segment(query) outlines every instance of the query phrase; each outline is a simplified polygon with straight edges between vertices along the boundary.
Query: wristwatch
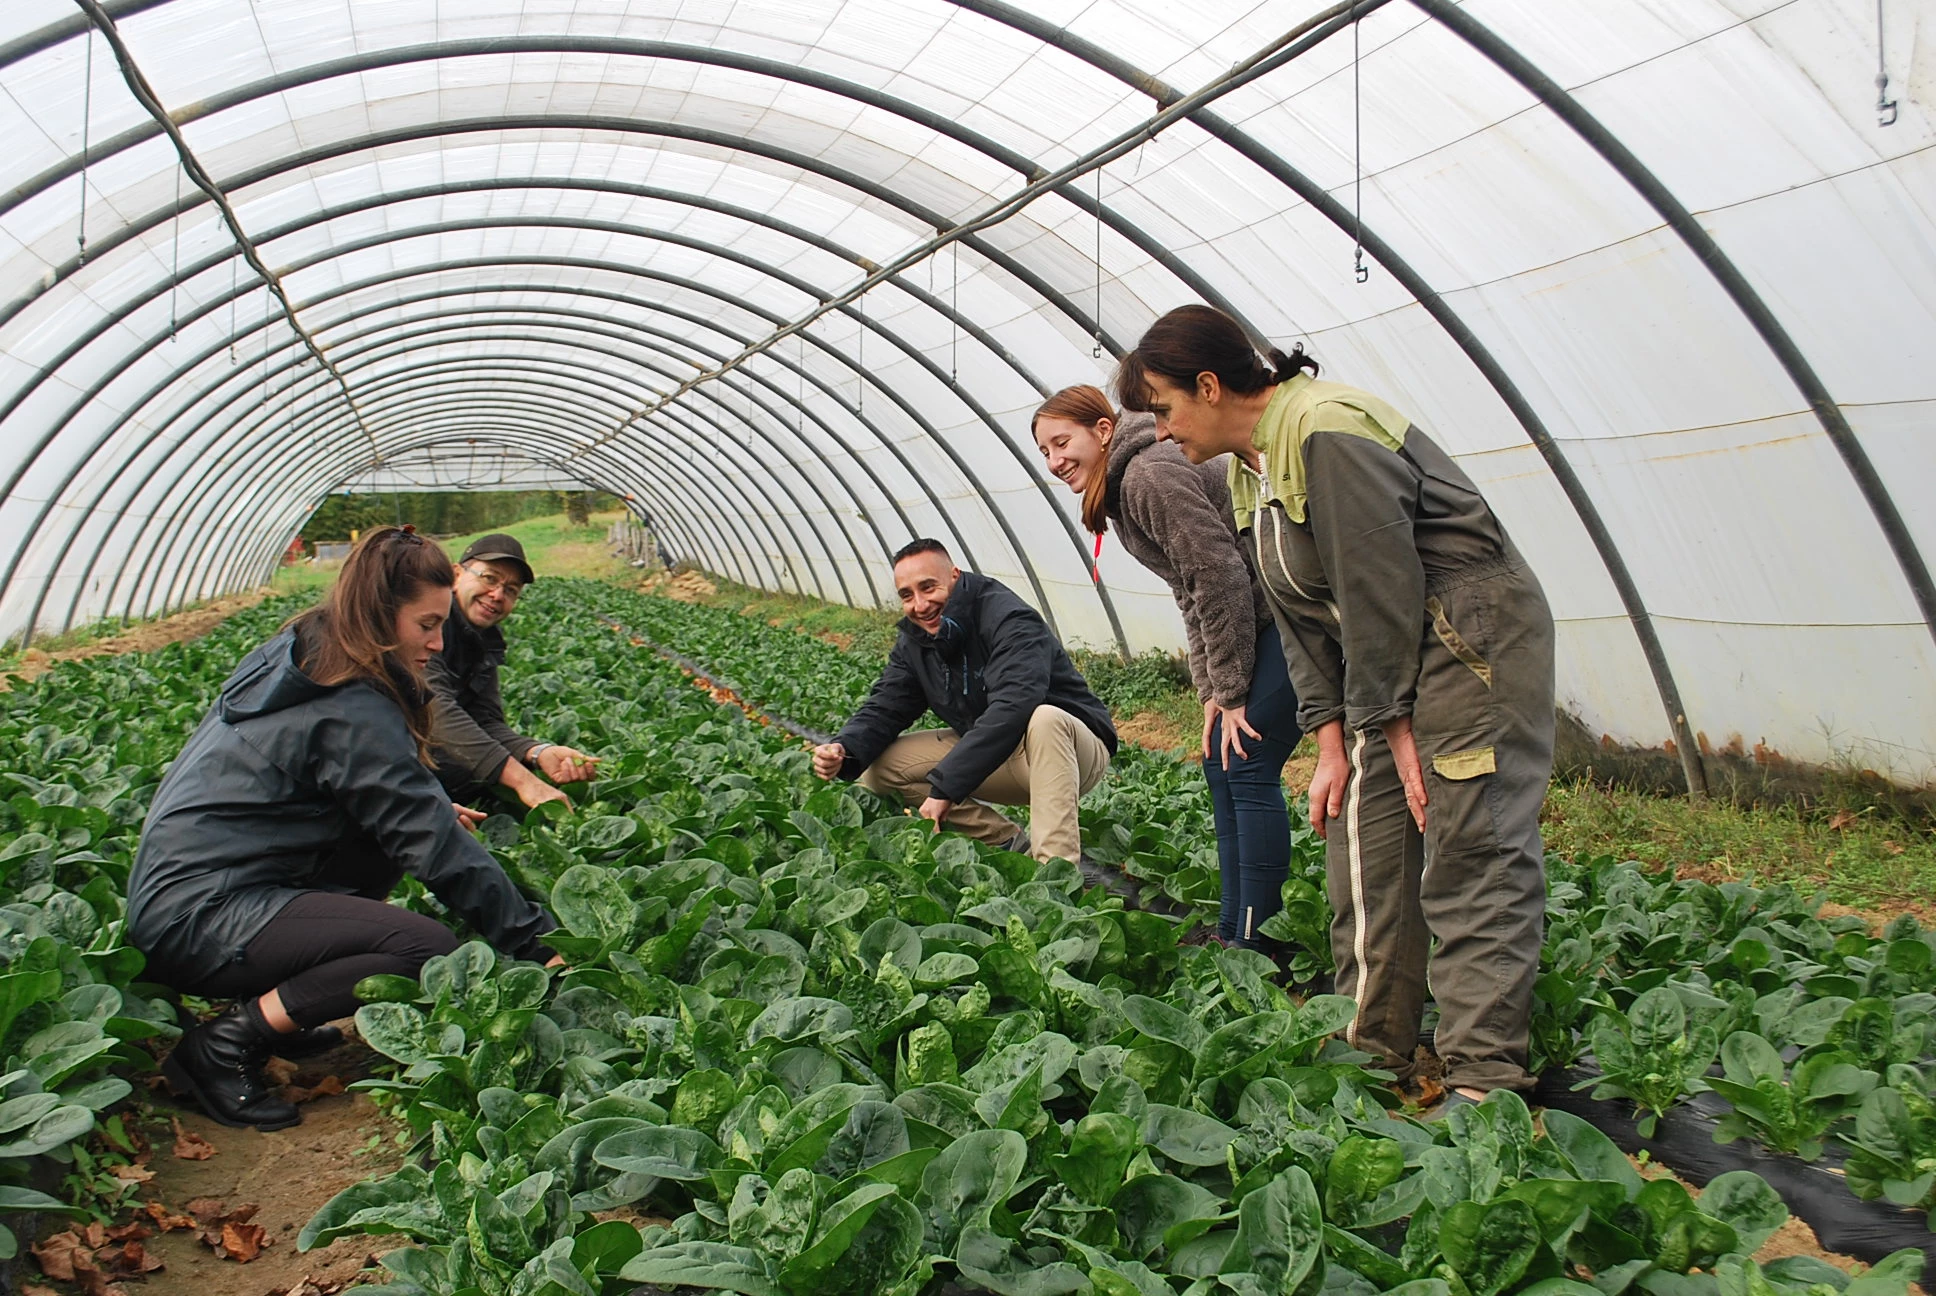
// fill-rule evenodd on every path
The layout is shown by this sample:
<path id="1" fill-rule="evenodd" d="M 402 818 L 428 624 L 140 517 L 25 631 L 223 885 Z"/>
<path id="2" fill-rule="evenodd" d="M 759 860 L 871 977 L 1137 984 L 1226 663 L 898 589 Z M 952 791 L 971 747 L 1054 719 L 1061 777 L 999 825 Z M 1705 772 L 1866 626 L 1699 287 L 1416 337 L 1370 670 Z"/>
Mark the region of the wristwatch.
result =
<path id="1" fill-rule="evenodd" d="M 541 752 L 556 745 L 549 742 L 538 742 L 528 749 L 526 759 L 527 764 L 534 762 Z"/>

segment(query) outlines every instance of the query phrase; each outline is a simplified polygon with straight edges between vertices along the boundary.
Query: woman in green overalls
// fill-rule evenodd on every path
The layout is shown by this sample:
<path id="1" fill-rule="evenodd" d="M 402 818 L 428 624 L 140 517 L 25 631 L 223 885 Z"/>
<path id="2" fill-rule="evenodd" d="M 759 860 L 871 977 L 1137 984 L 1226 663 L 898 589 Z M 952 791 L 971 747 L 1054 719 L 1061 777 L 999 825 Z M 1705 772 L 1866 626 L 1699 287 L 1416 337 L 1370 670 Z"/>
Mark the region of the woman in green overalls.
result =
<path id="1" fill-rule="evenodd" d="M 1197 463 L 1231 451 L 1231 502 L 1281 630 L 1303 730 L 1318 737 L 1320 765 L 1310 788 L 1311 823 L 1325 837 L 1339 991 L 1359 1002 L 1349 1039 L 1403 1076 L 1410 1074 L 1429 971 L 1440 1018 L 1436 1039 L 1448 1089 L 1472 1099 L 1496 1088 L 1528 1089 L 1527 1032 L 1543 934 L 1545 889 L 1538 818 L 1551 771 L 1554 732 L 1553 621 L 1540 585 L 1477 488 L 1447 454 L 1405 415 L 1377 396 L 1316 378 L 1317 364 L 1302 354 L 1259 356 L 1234 320 L 1208 307 L 1184 306 L 1161 317 L 1124 359 L 1116 383 L 1124 407 L 1153 413 L 1159 430 Z"/>

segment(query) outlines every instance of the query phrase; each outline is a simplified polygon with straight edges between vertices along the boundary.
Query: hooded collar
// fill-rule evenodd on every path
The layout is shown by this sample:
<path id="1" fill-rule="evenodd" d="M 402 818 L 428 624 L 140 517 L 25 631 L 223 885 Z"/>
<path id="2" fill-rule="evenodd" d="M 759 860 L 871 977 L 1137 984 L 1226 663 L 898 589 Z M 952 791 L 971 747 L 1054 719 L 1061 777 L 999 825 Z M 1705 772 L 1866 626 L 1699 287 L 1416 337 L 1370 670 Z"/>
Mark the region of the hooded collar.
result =
<path id="1" fill-rule="evenodd" d="M 1109 443 L 1106 465 L 1105 512 L 1113 515 L 1118 512 L 1123 479 L 1130 464 L 1137 455 L 1157 444 L 1154 417 L 1148 413 L 1125 411 L 1117 425 Z"/>

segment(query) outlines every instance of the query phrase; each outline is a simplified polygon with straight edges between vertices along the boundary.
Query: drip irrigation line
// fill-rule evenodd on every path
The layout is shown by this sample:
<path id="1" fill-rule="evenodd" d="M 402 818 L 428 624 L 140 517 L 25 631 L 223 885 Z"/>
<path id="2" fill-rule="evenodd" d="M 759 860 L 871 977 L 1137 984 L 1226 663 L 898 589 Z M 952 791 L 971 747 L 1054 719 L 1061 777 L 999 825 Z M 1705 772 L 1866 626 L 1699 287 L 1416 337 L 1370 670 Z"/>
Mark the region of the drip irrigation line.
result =
<path id="1" fill-rule="evenodd" d="M 191 150 L 184 136 L 134 60 L 113 19 L 96 0 L 74 0 L 111 47 L 131 94 L 169 137 L 190 180 L 215 204 L 237 245 L 239 252 L 280 303 L 288 323 L 312 354 L 334 378 L 344 400 L 372 443 L 373 465 L 381 465 L 384 457 L 373 433 L 369 432 L 348 384 L 307 328 L 302 324 L 279 277 L 266 264 L 248 236 L 226 194 Z"/>
<path id="2" fill-rule="evenodd" d="M 575 457 L 622 435 L 630 426 L 702 384 L 720 377 L 818 320 L 859 300 L 863 295 L 971 235 L 1007 221 L 1042 196 L 1131 153 L 1212 102 L 1285 65 L 1385 0 L 1339 0 L 1188 95 L 1176 98 L 1143 123 L 1082 154 L 1052 172 L 1041 172 L 1028 184 L 982 213 L 943 231 L 883 265 L 875 266 L 857 285 L 831 297 L 714 368 L 688 378 L 670 392 L 637 409 L 610 432 L 572 453 Z M 97 0 L 76 0 L 92 6 Z"/>

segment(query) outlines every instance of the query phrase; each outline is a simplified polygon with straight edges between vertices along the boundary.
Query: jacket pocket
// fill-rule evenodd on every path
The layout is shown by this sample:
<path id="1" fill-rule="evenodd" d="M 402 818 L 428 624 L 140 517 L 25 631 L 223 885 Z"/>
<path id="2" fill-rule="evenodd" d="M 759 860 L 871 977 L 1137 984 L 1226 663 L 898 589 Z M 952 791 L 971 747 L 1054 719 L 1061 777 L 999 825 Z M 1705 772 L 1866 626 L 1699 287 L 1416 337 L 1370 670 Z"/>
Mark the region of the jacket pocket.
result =
<path id="1" fill-rule="evenodd" d="M 1469 668 L 1489 690 L 1492 686 L 1492 669 L 1489 663 L 1464 639 L 1450 622 L 1441 599 L 1436 595 L 1426 598 L 1426 609 L 1432 619 L 1434 631 L 1442 644 L 1454 657 Z"/>
<path id="2" fill-rule="evenodd" d="M 1487 746 L 1439 754 L 1433 757 L 1432 764 L 1434 771 L 1443 778 L 1456 781 L 1463 781 L 1496 772 L 1496 759 L 1495 746 Z"/>

